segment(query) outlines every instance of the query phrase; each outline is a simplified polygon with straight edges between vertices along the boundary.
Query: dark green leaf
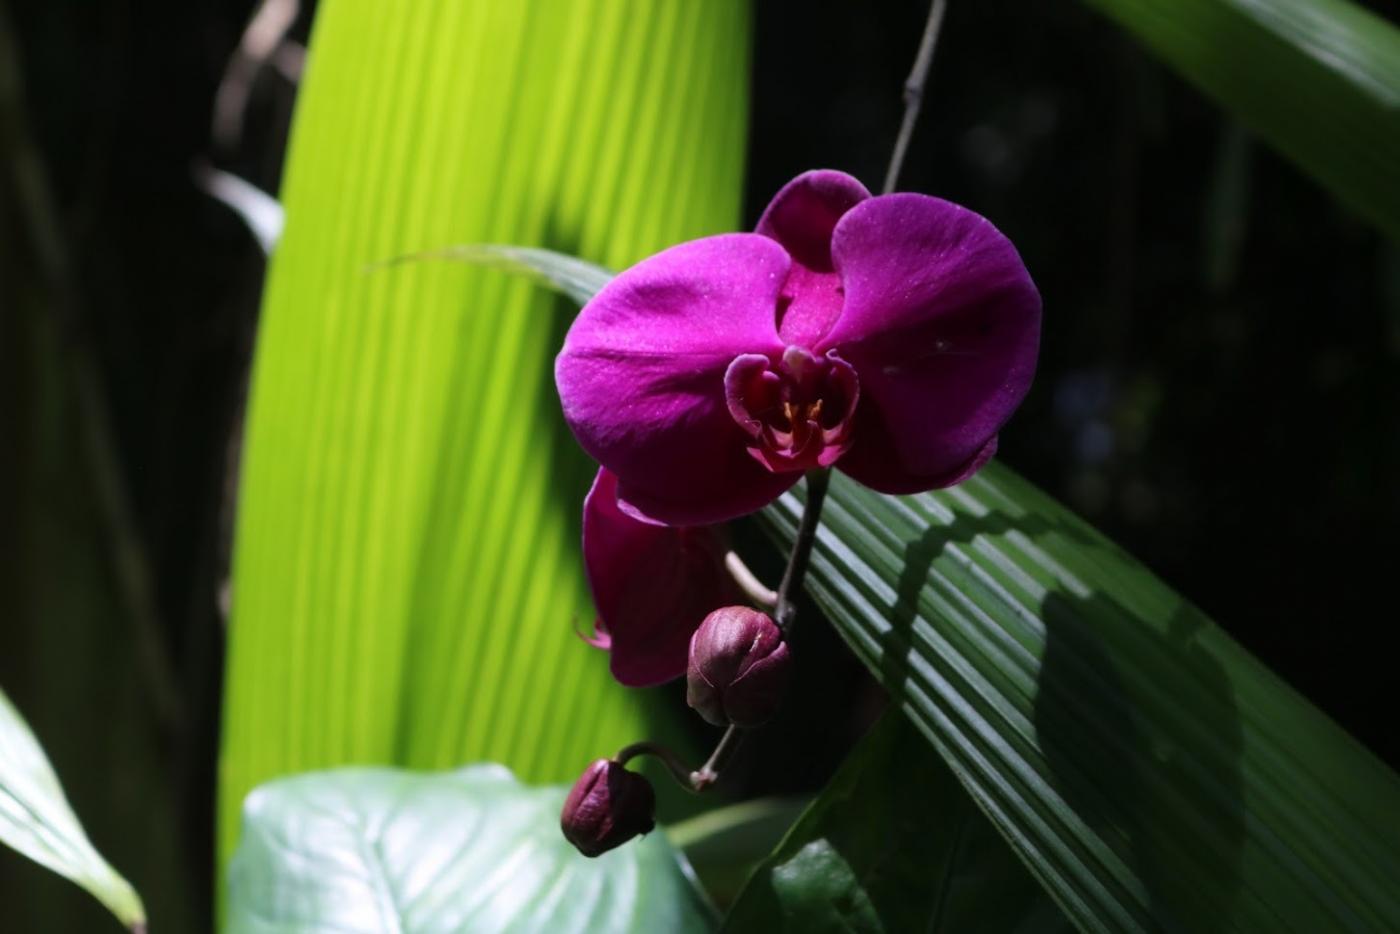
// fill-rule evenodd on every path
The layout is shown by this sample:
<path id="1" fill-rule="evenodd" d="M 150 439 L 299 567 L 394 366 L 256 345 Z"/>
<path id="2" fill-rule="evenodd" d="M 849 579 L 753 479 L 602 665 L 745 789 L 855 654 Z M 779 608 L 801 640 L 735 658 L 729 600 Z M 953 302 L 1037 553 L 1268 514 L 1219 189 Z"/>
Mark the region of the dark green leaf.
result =
<path id="1" fill-rule="evenodd" d="M 229 867 L 227 929 L 234 934 L 281 931 L 427 934 L 431 932 L 638 932 L 704 932 L 713 928 L 713 914 L 663 833 L 655 832 L 593 860 L 581 856 L 561 837 L 558 819 L 566 788 L 529 788 L 500 766 L 477 766 L 448 773 L 415 773 L 384 768 L 343 769 L 279 779 L 253 790 L 243 808 L 243 836 Z"/>
<path id="2" fill-rule="evenodd" d="M 757 864 L 767 858 L 809 803 L 807 798 L 761 798 L 714 809 L 667 828 L 667 836 L 686 856 L 708 894 L 721 907 L 731 903 Z"/>
<path id="3" fill-rule="evenodd" d="M 807 584 L 817 603 L 943 757 L 980 806 L 1079 928 L 1086 930 L 1295 931 L 1393 930 L 1400 924 L 1400 779 L 1235 644 L 1214 624 L 1091 528 L 1003 466 L 994 462 L 961 487 L 910 497 L 883 497 L 838 474 L 833 478 Z M 789 494 L 761 514 L 780 545 L 791 542 L 802 507 L 800 494 Z"/>
<path id="4" fill-rule="evenodd" d="M 1068 923 L 981 813 L 931 746 L 898 712 L 890 712 L 848 758 L 845 764 L 776 850 L 754 873 L 725 922 L 726 932 L 792 931 L 921 932 L 1045 932 L 1069 930 Z"/>
<path id="5" fill-rule="evenodd" d="M 1377 15 L 1348 0 L 1086 0 L 1121 25 L 1244 124 L 1317 179 L 1354 210 L 1395 238 L 1400 238 L 1400 30 Z"/>

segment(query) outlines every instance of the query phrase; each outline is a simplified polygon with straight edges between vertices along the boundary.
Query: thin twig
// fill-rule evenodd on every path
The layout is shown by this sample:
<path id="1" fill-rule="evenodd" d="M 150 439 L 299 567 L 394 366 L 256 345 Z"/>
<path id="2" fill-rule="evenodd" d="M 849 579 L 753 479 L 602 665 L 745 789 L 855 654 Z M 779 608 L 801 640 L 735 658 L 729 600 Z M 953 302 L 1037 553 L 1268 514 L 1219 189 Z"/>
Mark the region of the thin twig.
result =
<path id="1" fill-rule="evenodd" d="M 904 87 L 904 99 L 905 109 L 901 126 L 887 171 L 882 191 L 887 194 L 894 191 L 920 111 L 925 86 L 940 32 L 943 17 L 946 7 L 946 0 L 933 0 L 915 61 Z"/>
<path id="2" fill-rule="evenodd" d="M 213 110 L 212 135 L 215 143 L 223 152 L 233 151 L 241 141 L 245 113 L 254 82 L 262 68 L 281 52 L 285 37 L 295 23 L 300 11 L 300 0 L 263 0 L 250 21 L 230 59 L 216 92 Z M 277 68 L 284 75 L 289 75 L 285 62 Z M 300 62 L 293 69 L 299 74 Z"/>
<path id="3" fill-rule="evenodd" d="M 690 786 L 697 792 L 704 791 L 717 782 L 723 769 L 743 738 L 744 732 L 739 726 L 729 725 L 709 758 L 701 767 L 689 776 Z"/>

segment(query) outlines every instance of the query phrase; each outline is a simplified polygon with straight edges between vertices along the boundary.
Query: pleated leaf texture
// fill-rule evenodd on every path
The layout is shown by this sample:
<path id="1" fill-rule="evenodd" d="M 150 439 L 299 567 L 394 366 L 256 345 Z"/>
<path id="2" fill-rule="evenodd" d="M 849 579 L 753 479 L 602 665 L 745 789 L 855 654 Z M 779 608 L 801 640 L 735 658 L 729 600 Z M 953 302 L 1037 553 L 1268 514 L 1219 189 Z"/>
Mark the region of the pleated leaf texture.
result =
<path id="1" fill-rule="evenodd" d="M 571 780 L 587 762 L 649 731 L 646 695 L 621 690 L 608 677 L 606 656 L 581 644 L 572 631 L 593 621 L 579 554 L 580 505 L 593 471 L 562 424 L 550 366 L 575 307 L 503 271 L 439 260 L 377 265 L 397 256 L 475 241 L 547 246 L 619 268 L 674 242 L 735 228 L 739 218 L 749 58 L 749 10 L 738 0 L 697 3 L 549 0 L 380 3 L 369 0 L 325 0 L 317 14 L 282 195 L 288 218 L 265 292 L 242 469 L 221 769 L 220 844 L 225 859 L 233 846 L 240 803 L 254 785 L 273 776 L 350 762 L 441 768 L 476 760 L 501 762 L 529 782 Z"/>
<path id="2" fill-rule="evenodd" d="M 981 808 L 1081 931 L 1372 931 L 1400 929 L 1400 778 L 1232 641 L 1219 627 L 1092 528 L 1001 464 L 995 461 L 958 488 L 907 497 L 884 497 L 834 475 L 807 582 L 816 603 L 946 761 Z M 802 510 L 801 497 L 790 492 L 761 515 L 780 546 L 792 541 Z"/>

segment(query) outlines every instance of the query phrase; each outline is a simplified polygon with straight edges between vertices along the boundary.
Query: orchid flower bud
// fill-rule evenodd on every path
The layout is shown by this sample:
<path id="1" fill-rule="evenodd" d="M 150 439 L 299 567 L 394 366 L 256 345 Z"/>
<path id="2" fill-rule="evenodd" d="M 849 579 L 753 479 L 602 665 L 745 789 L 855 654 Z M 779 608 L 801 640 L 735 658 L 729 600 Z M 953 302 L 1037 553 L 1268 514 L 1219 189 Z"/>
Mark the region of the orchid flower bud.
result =
<path id="1" fill-rule="evenodd" d="M 702 622 L 691 639 L 687 680 L 687 703 L 709 722 L 718 725 L 757 726 L 768 720 L 776 710 L 785 692 L 790 675 L 790 655 L 780 629 L 766 613 L 741 606 L 731 606 L 712 611 Z"/>
<path id="2" fill-rule="evenodd" d="M 600 758 L 590 765 L 576 783 L 565 801 L 561 816 L 561 828 L 565 838 L 586 857 L 595 857 L 654 829 L 655 793 L 649 781 L 640 774 L 627 770 L 620 762 Z"/>

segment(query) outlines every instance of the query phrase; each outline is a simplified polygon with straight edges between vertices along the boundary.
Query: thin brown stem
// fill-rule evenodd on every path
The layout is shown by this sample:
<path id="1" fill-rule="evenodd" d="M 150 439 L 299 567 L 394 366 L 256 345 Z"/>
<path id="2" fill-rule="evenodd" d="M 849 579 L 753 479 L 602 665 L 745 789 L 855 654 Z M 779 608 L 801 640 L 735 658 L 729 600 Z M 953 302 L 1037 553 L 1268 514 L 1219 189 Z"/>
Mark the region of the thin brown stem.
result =
<path id="1" fill-rule="evenodd" d="M 882 191 L 887 194 L 894 191 L 919 114 L 929 71 L 940 32 L 943 16 L 946 9 L 946 0 L 932 0 L 920 46 L 913 66 L 904 86 L 904 99 L 905 109 L 901 126 L 888 167 Z"/>
<path id="2" fill-rule="evenodd" d="M 742 741 L 744 732 L 739 726 L 729 725 L 709 758 L 700 768 L 689 775 L 689 783 L 693 790 L 699 792 L 707 789 L 717 782 L 724 767 Z"/>
<path id="3" fill-rule="evenodd" d="M 675 780 L 684 787 L 690 790 L 695 790 L 692 780 L 692 772 L 673 751 L 657 743 L 650 741 L 641 741 L 628 745 L 618 752 L 614 760 L 623 766 L 632 759 L 644 755 L 650 755 L 661 761 Z"/>

